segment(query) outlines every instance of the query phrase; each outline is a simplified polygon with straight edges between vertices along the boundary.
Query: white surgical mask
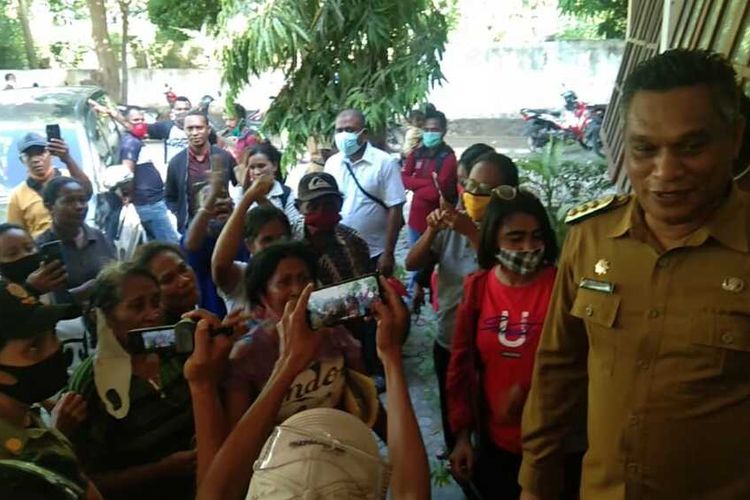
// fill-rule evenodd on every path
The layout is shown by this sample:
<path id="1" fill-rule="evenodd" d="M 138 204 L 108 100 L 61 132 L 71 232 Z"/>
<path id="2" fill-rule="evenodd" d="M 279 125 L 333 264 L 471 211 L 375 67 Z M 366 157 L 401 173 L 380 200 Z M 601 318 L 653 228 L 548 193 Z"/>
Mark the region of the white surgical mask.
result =
<path id="1" fill-rule="evenodd" d="M 355 154 L 361 147 L 358 141 L 360 135 L 362 131 L 356 133 L 354 132 L 339 132 L 335 134 L 335 143 L 338 150 L 347 158 Z"/>

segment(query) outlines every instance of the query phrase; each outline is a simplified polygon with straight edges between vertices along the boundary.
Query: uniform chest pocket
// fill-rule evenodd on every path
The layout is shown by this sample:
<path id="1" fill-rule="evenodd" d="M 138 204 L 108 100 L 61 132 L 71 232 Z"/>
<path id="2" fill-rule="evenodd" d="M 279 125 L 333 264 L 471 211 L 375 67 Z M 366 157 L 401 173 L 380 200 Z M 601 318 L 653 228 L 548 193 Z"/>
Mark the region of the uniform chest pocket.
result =
<path id="1" fill-rule="evenodd" d="M 618 335 L 615 327 L 621 300 L 620 296 L 591 290 L 579 287 L 570 314 L 584 321 L 589 341 L 590 362 L 597 362 L 606 368 L 606 373 L 612 373 L 616 357 L 617 339 Z"/>
<path id="2" fill-rule="evenodd" d="M 750 379 L 750 315 L 738 312 L 708 312 L 698 314 L 691 333 L 692 344 L 698 351 L 706 356 L 704 367 L 712 372 L 705 375 L 722 376 L 728 379 L 739 377 L 746 381 Z"/>

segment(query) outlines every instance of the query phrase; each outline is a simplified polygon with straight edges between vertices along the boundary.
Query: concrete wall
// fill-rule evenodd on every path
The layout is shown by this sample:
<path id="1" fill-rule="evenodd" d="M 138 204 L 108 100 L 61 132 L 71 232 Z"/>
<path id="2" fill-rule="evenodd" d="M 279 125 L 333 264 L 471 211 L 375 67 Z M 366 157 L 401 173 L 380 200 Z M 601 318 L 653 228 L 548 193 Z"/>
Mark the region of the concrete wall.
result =
<path id="1" fill-rule="evenodd" d="M 463 118 L 489 118 L 505 116 L 516 116 L 521 107 L 559 107 L 562 103 L 560 93 L 566 88 L 574 90 L 583 101 L 594 103 L 608 103 L 624 50 L 624 41 L 582 42 L 549 42 L 520 45 L 497 44 L 487 47 L 454 47 L 449 45 L 445 53 L 442 67 L 447 81 L 443 86 L 432 90 L 431 100 L 452 119 Z"/>
<path id="2" fill-rule="evenodd" d="M 442 68 L 447 81 L 431 92 L 430 100 L 451 119 L 507 117 L 517 116 L 520 107 L 559 107 L 562 101 L 559 94 L 566 88 L 574 89 L 582 100 L 595 103 L 606 103 L 609 99 L 625 44 L 619 41 L 585 41 L 581 42 L 549 42 L 519 45 L 500 44 L 473 46 L 465 44 L 449 44 L 445 54 Z M 153 106 L 164 106 L 164 85 L 169 83 L 178 95 L 185 95 L 197 101 L 204 94 L 216 96 L 222 87 L 220 69 L 193 70 L 173 69 L 132 69 L 129 73 L 129 103 Z M 43 86 L 83 83 L 95 79 L 95 72 L 91 70 L 32 70 L 15 72 L 20 86 L 29 86 L 35 82 Z M 283 82 L 281 75 L 274 73 L 253 81 L 251 87 L 241 95 L 240 102 L 248 108 L 266 108 L 269 104 L 269 97 L 277 93 Z"/>

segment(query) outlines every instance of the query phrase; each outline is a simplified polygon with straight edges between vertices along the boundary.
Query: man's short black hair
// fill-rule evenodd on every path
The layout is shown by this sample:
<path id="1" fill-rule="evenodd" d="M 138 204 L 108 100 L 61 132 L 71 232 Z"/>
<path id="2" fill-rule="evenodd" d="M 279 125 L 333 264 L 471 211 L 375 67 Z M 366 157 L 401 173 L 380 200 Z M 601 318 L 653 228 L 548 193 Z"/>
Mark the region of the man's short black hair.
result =
<path id="1" fill-rule="evenodd" d="M 633 96 L 639 91 L 666 91 L 681 87 L 706 85 L 711 89 L 715 106 L 720 117 L 728 126 L 735 127 L 739 114 L 739 104 L 740 90 L 737 83 L 737 76 L 733 67 L 722 55 L 704 50 L 674 49 L 665 52 L 639 64 L 624 82 L 620 107 L 622 118 L 626 121 Z"/>
<path id="2" fill-rule="evenodd" d="M 440 127 L 444 132 L 447 128 L 447 119 L 444 113 L 440 111 L 432 109 L 426 113 L 424 118 L 425 122 L 428 120 L 433 119 L 438 120 L 440 124 Z"/>
<path id="3" fill-rule="evenodd" d="M 552 228 L 547 212 L 538 198 L 530 192 L 519 189 L 513 200 L 502 200 L 493 194 L 490 201 L 481 224 L 479 244 L 477 251 L 478 264 L 483 269 L 491 269 L 497 262 L 495 256 L 498 252 L 497 235 L 505 219 L 510 216 L 517 213 L 524 213 L 536 218 L 539 223 L 545 248 L 543 260 L 546 264 L 552 264 L 557 260 L 558 248 L 555 232 Z"/>
<path id="4" fill-rule="evenodd" d="M 184 261 L 186 261 L 186 257 L 181 248 L 176 244 L 160 241 L 151 241 L 138 247 L 133 257 L 132 261 L 138 266 L 148 269 L 151 263 L 155 258 L 163 253 L 170 253 L 178 257 Z"/>
<path id="5" fill-rule="evenodd" d="M 512 159 L 502 154 L 492 151 L 479 156 L 472 165 L 475 166 L 481 162 L 490 164 L 497 168 L 503 179 L 503 184 L 516 187 L 519 183 L 519 177 L 518 168 Z"/>
<path id="6" fill-rule="evenodd" d="M 197 116 L 202 118 L 207 126 L 209 125 L 208 117 L 206 113 L 200 110 L 192 110 L 188 112 L 187 112 L 184 117 L 185 121 L 188 117 L 195 116 Z"/>
<path id="7" fill-rule="evenodd" d="M 350 114 L 355 116 L 360 123 L 363 129 L 367 127 L 366 119 L 364 113 L 357 109 L 353 108 L 349 108 L 341 111 L 337 116 L 341 116 Z"/>
<path id="8" fill-rule="evenodd" d="M 189 98 L 185 96 L 177 96 L 174 101 L 173 105 L 174 107 L 174 103 L 179 102 L 185 102 L 191 107 L 193 107 Z"/>
<path id="9" fill-rule="evenodd" d="M 42 193 L 42 199 L 45 206 L 50 207 L 55 204 L 63 187 L 70 184 L 74 184 L 84 189 L 82 184 L 77 180 L 71 177 L 59 176 L 50 180 L 46 185 Z"/>
<path id="10" fill-rule="evenodd" d="M 11 79 L 15 79 L 15 75 L 12 73 L 6 73 L 4 77 L 5 79 L 5 81 L 10 81 Z"/>

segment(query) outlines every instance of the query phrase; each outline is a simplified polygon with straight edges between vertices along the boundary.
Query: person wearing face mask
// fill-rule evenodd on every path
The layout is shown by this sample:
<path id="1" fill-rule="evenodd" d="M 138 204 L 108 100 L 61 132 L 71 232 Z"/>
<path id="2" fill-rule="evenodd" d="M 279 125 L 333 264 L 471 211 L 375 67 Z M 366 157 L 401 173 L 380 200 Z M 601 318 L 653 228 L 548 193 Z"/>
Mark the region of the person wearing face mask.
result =
<path id="1" fill-rule="evenodd" d="M 82 396 L 87 403 L 88 417 L 72 438 L 86 471 L 107 499 L 178 500 L 192 498 L 195 476 L 195 452 L 193 446 L 194 425 L 189 388 L 182 374 L 185 358 L 171 351 L 143 353 L 132 353 L 128 338 L 134 329 L 159 327 L 165 324 L 160 303 L 160 285 L 152 274 L 136 264 L 122 262 L 113 264 L 102 271 L 96 280 L 93 303 L 97 318 L 98 343 L 96 353 L 78 366 L 71 377 L 69 388 Z"/>
<path id="2" fill-rule="evenodd" d="M 237 340 L 230 354 L 230 364 L 228 376 L 224 384 L 227 416 L 232 427 L 237 423 L 263 389 L 273 372 L 276 361 L 280 357 L 277 323 L 281 318 L 288 301 L 299 297 L 305 287 L 316 280 L 316 257 L 308 245 L 302 242 L 284 242 L 271 245 L 254 256 L 247 270 L 245 282 L 252 319 L 249 323 L 249 332 Z M 324 340 L 318 354 L 310 365 L 297 376 L 287 397 L 282 404 L 277 417 L 279 422 L 300 411 L 311 408 L 332 408 L 342 404 L 346 382 L 345 368 L 364 372 L 360 356 L 360 345 L 345 327 L 338 326 L 330 329 L 321 329 Z"/>
<path id="3" fill-rule="evenodd" d="M 318 282 L 323 286 L 354 278 L 373 272 L 374 268 L 369 257 L 369 249 L 366 242 L 352 229 L 340 223 L 341 217 L 340 212 L 343 201 L 343 197 L 333 176 L 323 172 L 307 174 L 300 179 L 296 204 L 304 219 L 292 225 L 292 235 L 294 239 L 308 242 L 318 256 Z"/>
<path id="4" fill-rule="evenodd" d="M 437 330 L 432 352 L 439 390 L 444 437 L 447 453 L 454 447 L 455 439 L 448 423 L 448 412 L 445 385 L 458 306 L 464 293 L 464 278 L 478 268 L 476 247 L 478 240 L 478 226 L 482 220 L 484 213 L 473 211 L 470 218 L 463 210 L 463 203 L 459 200 L 455 208 L 436 209 L 427 216 L 428 228 L 411 248 L 405 260 L 407 271 L 437 265 L 437 290 L 439 306 L 437 310 Z M 466 179 L 476 197 L 482 195 L 489 197 L 490 190 L 500 185 L 518 186 L 518 169 L 510 159 L 498 156 L 490 156 L 480 162 L 472 163 L 467 159 L 463 168 L 469 172 Z"/>
<path id="5" fill-rule="evenodd" d="M 219 236 L 234 208 L 234 204 L 220 181 L 218 182 L 212 175 L 212 182 L 200 192 L 200 203 L 201 207 L 192 221 L 182 242 L 182 247 L 185 251 L 188 264 L 195 272 L 200 292 L 199 308 L 205 309 L 222 318 L 226 315 L 227 309 L 223 299 L 219 295 L 211 276 L 211 260 Z M 249 260 L 249 254 L 246 246 L 239 244 L 232 260 L 242 262 Z"/>
<path id="6" fill-rule="evenodd" d="M 52 262 L 44 262 L 32 237 L 23 227 L 14 224 L 4 223 L 0 225 L 0 276 L 8 281 L 24 285 L 26 289 L 38 296 L 42 296 L 52 291 L 64 288 L 68 278 L 63 263 L 56 260 Z"/>
<path id="7" fill-rule="evenodd" d="M 178 243 L 178 235 L 168 215 L 168 211 L 164 198 L 164 183 L 162 178 L 144 146 L 143 139 L 148 135 L 148 126 L 145 122 L 144 114 L 141 109 L 133 107 L 127 111 L 126 118 L 132 127 L 123 134 L 120 143 L 120 162 L 131 170 L 133 174 L 133 182 L 132 201 L 149 240 L 156 240 L 174 243 Z"/>
<path id="8" fill-rule="evenodd" d="M 368 243 L 371 258 L 379 271 L 386 276 L 390 276 L 393 272 L 395 264 L 394 249 L 402 223 L 402 208 L 406 198 L 398 162 L 387 153 L 369 144 L 365 117 L 360 110 L 349 109 L 343 111 L 337 116 L 335 124 L 335 143 L 339 152 L 328 159 L 325 164 L 324 171 L 331 174 L 335 179 L 344 196 L 344 202 L 341 210 L 342 222 L 355 230 Z"/>
<path id="9" fill-rule="evenodd" d="M 547 213 L 541 203 L 533 194 L 508 185 L 501 185 L 492 189 L 482 222 L 477 257 L 481 270 L 468 276 L 464 283 L 464 294 L 457 313 L 446 385 L 450 425 L 456 436 L 456 443 L 449 457 L 452 475 L 463 485 L 471 484 L 486 498 L 517 499 L 521 491 L 517 481 L 521 459 L 520 420 L 526 396 L 529 390 L 535 354 L 555 278 L 558 247 Z M 472 447 L 472 433 L 478 433 L 478 451 Z"/>
<path id="10" fill-rule="evenodd" d="M 44 305 L 31 293 L 19 284 L 0 280 L 0 316 L 3 320 L 3 327 L 0 331 L 0 460 L 15 460 L 27 462 L 61 476 L 87 493 L 84 498 L 100 500 L 101 496 L 84 475 L 72 445 L 65 436 L 56 429 L 45 426 L 32 404 L 44 402 L 64 388 L 68 377 L 66 361 L 59 341 L 54 333 L 56 322 L 81 314 L 79 309 L 68 305 Z"/>
<path id="11" fill-rule="evenodd" d="M 26 180 L 14 188 L 10 195 L 7 211 L 7 222 L 19 225 L 26 229 L 35 239 L 52 225 L 52 218 L 48 209 L 44 204 L 42 198 L 43 189 L 51 179 L 63 175 L 52 163 L 53 157 L 57 157 L 65 166 L 70 176 L 78 181 L 90 196 L 92 191 L 91 182 L 70 154 L 67 144 L 61 139 L 53 139 L 49 141 L 44 137 L 36 133 L 28 133 L 21 140 L 18 145 L 21 160 L 26 166 L 28 170 L 28 176 Z"/>

